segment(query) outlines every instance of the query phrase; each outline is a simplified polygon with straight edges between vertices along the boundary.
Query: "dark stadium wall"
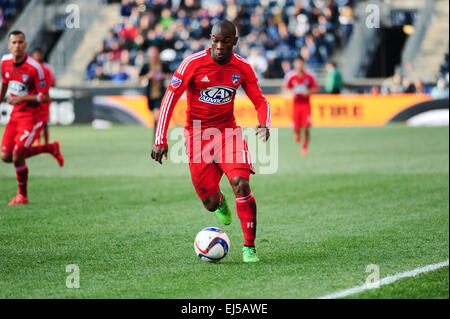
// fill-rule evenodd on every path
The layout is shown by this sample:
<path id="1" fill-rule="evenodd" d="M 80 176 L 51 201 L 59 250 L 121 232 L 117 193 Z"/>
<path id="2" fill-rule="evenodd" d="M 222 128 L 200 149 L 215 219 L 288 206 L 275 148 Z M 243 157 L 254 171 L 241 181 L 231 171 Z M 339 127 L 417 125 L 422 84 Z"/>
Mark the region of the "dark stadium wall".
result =
<path id="1" fill-rule="evenodd" d="M 397 114 L 388 121 L 390 122 L 402 122 L 406 121 L 415 116 L 422 113 L 434 110 L 449 109 L 449 99 L 439 99 L 435 100 L 431 100 L 419 103 L 411 106 Z"/>

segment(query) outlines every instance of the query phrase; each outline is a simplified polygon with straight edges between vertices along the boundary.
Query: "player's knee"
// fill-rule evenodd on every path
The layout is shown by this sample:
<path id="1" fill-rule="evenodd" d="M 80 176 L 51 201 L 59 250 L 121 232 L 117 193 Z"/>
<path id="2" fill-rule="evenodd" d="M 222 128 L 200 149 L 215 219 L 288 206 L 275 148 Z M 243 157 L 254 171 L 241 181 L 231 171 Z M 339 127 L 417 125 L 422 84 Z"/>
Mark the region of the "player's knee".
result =
<path id="1" fill-rule="evenodd" d="M 235 194 L 236 195 L 245 196 L 249 194 L 250 192 L 250 185 L 248 180 L 242 177 L 235 177 L 231 179 L 231 185 Z"/>
<path id="2" fill-rule="evenodd" d="M 12 154 L 10 153 L 1 153 L 1 160 L 6 163 L 12 163 Z"/>
<path id="3" fill-rule="evenodd" d="M 25 164 L 25 156 L 21 153 L 13 153 L 12 156 L 12 161 L 15 166 L 21 166 Z"/>
<path id="4" fill-rule="evenodd" d="M 218 209 L 218 208 L 220 204 L 220 197 L 216 196 L 213 195 L 203 199 L 202 200 L 204 207 L 209 211 L 213 212 Z"/>

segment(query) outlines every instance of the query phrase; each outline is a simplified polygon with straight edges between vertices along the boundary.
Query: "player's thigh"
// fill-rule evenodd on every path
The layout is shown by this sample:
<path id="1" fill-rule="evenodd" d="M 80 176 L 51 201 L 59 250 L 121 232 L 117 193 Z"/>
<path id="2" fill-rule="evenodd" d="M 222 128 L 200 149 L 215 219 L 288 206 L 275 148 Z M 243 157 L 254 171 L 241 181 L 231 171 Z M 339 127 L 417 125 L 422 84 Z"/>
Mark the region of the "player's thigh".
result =
<path id="1" fill-rule="evenodd" d="M 7 154 L 12 154 L 14 149 L 15 141 L 17 133 L 17 123 L 14 121 L 10 120 L 6 126 L 2 136 L 1 147 L 2 159 L 7 158 Z"/>
<path id="2" fill-rule="evenodd" d="M 204 199 L 209 197 L 219 192 L 220 188 L 220 181 L 223 173 L 219 166 L 215 163 L 192 163 L 192 161 L 189 165 L 191 174 L 191 178 L 194 188 L 200 199 Z"/>
<path id="3" fill-rule="evenodd" d="M 26 150 L 30 147 L 39 136 L 44 124 L 42 121 L 26 120 L 22 120 L 24 121 L 20 121 L 17 127 L 17 133 L 15 139 L 15 144 L 13 152 L 18 154 L 25 155 Z"/>
<path id="4" fill-rule="evenodd" d="M 254 174 L 254 168 L 252 162 L 251 155 L 246 142 L 243 138 L 241 128 L 238 128 L 239 132 L 238 130 L 232 137 L 229 136 L 224 138 L 224 140 L 222 144 L 221 161 L 218 161 L 217 163 L 221 170 L 226 174 L 231 171 L 237 169 L 242 169 L 247 170 Z"/>

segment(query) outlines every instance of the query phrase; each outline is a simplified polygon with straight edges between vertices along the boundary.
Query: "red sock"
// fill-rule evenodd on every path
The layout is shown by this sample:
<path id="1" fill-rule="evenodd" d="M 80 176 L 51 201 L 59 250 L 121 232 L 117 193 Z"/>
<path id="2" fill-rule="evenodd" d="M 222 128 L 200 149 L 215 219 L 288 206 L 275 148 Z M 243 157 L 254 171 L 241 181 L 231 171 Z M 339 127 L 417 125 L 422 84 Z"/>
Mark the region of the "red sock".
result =
<path id="1" fill-rule="evenodd" d="M 248 195 L 244 196 L 236 195 L 236 202 L 237 214 L 241 222 L 241 226 L 243 231 L 244 237 L 244 246 L 254 246 L 256 235 L 256 221 L 257 209 L 255 200 L 253 195 L 251 191 Z"/>
<path id="2" fill-rule="evenodd" d="M 17 166 L 15 167 L 19 191 L 20 194 L 26 197 L 27 195 L 27 188 L 28 172 L 28 168 L 26 164 L 22 165 L 24 166 Z"/>
<path id="3" fill-rule="evenodd" d="M 46 144 L 48 144 L 49 138 L 48 128 L 47 125 L 45 125 L 43 130 L 44 142 Z"/>
<path id="4" fill-rule="evenodd" d="M 303 148 L 306 149 L 308 148 L 309 142 L 309 137 L 307 134 L 304 139 Z"/>
<path id="5" fill-rule="evenodd" d="M 52 153 L 54 149 L 54 145 L 52 144 L 43 144 L 45 145 L 33 146 L 29 147 L 27 150 L 26 156 L 27 158 L 43 153 Z"/>

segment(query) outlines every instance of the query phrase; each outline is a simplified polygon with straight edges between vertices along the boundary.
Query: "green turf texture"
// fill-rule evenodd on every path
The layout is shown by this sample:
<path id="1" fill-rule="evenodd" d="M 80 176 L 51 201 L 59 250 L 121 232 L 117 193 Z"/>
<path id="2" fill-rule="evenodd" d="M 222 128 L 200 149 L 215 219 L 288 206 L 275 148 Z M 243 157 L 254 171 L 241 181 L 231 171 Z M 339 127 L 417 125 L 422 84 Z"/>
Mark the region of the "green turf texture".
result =
<path id="1" fill-rule="evenodd" d="M 16 193 L 15 171 L 10 164 L 0 163 L 0 298 L 315 298 L 366 283 L 366 265 L 377 264 L 380 268 L 380 278 L 447 260 L 449 255 L 449 128 L 409 128 L 400 124 L 377 128 L 313 128 L 309 156 L 302 157 L 289 129 L 278 130 L 278 171 L 271 175 L 256 175 L 251 178 L 251 187 L 258 206 L 257 252 L 262 262 L 255 264 L 243 264 L 241 252 L 243 234 L 235 210 L 234 196 L 225 176 L 220 184 L 234 214 L 232 225 L 222 227 L 214 215 L 204 209 L 192 186 L 187 164 L 176 164 L 166 161 L 161 165 L 150 160 L 151 130 L 142 127 L 116 126 L 108 130 L 95 130 L 88 126 L 51 127 L 50 136 L 59 140 L 67 165 L 60 169 L 51 156 L 38 156 L 27 161 L 30 169 L 29 190 L 30 205 L 20 207 L 7 207 L 8 200 Z M 441 270 L 396 282 L 391 285 L 361 294 L 360 298 L 448 298 L 448 267 Z M 198 231 L 207 226 L 221 226 L 231 238 L 231 251 L 221 263 L 213 264 L 199 260 L 194 254 L 193 241 Z M 75 263 L 80 269 L 80 289 L 66 288 L 66 267 Z"/>

